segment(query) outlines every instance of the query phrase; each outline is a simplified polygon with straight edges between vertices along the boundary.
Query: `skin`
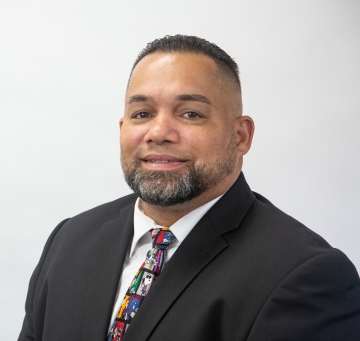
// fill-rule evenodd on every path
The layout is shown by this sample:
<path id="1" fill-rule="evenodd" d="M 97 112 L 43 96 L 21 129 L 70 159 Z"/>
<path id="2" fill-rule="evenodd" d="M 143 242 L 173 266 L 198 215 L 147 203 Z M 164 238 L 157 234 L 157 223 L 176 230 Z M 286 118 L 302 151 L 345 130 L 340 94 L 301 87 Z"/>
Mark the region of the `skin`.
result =
<path id="1" fill-rule="evenodd" d="M 197 197 L 184 203 L 167 207 L 154 206 L 142 201 L 141 206 L 145 214 L 163 226 L 170 226 L 183 216 L 224 193 L 234 184 L 242 169 L 243 157 L 250 149 L 254 131 L 254 124 L 250 116 L 242 116 L 241 90 L 230 77 L 220 70 L 214 61 L 205 55 L 192 53 L 153 53 L 143 58 L 133 70 L 126 93 L 124 117 L 120 119 L 120 143 L 123 162 L 130 162 L 136 159 L 141 160 L 141 167 L 150 170 L 185 170 L 187 161 L 199 164 L 215 162 L 224 151 L 224 147 L 232 144 L 235 155 L 235 166 L 231 173 L 222 179 L 219 183 Z M 172 161 L 166 163 L 157 161 L 160 159 Z"/>

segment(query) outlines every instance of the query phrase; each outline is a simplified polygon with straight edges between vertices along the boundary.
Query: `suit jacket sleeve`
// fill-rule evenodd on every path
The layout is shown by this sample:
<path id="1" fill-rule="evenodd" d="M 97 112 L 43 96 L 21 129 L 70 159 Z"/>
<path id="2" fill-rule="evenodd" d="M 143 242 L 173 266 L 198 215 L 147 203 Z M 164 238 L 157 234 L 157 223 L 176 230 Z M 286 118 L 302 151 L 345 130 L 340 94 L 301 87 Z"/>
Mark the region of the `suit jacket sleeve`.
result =
<path id="1" fill-rule="evenodd" d="M 355 268 L 345 255 L 335 249 L 333 252 L 316 256 L 306 261 L 286 276 L 271 294 L 259 313 L 248 337 L 248 341 L 265 340 L 269 341 L 302 340 L 312 341 L 319 340 L 335 340 L 360 341 L 360 286 L 359 277 Z"/>
<path id="2" fill-rule="evenodd" d="M 33 315 L 33 311 L 34 295 L 39 275 L 41 271 L 42 267 L 47 255 L 49 249 L 55 236 L 61 227 L 67 220 L 67 219 L 57 225 L 53 232 L 51 234 L 46 243 L 42 254 L 40 260 L 33 273 L 30 280 L 25 306 L 26 313 L 21 331 L 19 336 L 18 341 L 34 341 L 34 326 L 36 329 L 36 323 L 43 323 L 43 321 L 34 321 Z"/>

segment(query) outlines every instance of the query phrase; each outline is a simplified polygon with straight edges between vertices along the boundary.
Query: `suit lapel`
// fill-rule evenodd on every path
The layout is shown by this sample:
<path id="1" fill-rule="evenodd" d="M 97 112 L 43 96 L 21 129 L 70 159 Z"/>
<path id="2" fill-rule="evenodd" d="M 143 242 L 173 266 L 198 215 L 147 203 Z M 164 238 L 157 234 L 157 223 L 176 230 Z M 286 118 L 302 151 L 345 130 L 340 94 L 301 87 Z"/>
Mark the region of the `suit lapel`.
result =
<path id="1" fill-rule="evenodd" d="M 105 340 L 106 338 L 116 294 L 127 250 L 133 234 L 133 219 L 134 203 L 120 210 L 119 218 L 106 223 L 100 228 L 96 236 L 92 241 L 92 253 L 90 259 L 90 273 L 87 274 L 88 280 L 85 304 L 84 309 L 83 332 L 83 340 Z"/>
<path id="2" fill-rule="evenodd" d="M 215 257 L 227 247 L 227 244 L 222 237 L 222 235 L 238 227 L 255 199 L 254 195 L 250 190 L 245 181 L 243 174 L 241 173 L 240 177 L 232 187 L 209 211 L 199 222 L 185 239 L 166 266 L 143 302 L 134 319 L 129 326 L 122 341 L 128 341 L 132 340 L 141 341 L 148 339 L 154 329 L 166 312 L 191 282 Z"/>
<path id="3" fill-rule="evenodd" d="M 172 304 L 198 273 L 220 252 L 227 247 L 226 243 L 213 228 L 209 228 L 210 221 L 204 218 L 201 223 L 196 226 L 184 241 L 164 268 L 161 274 L 152 288 L 136 314 L 136 318 L 132 321 L 122 341 L 131 340 L 143 341 L 147 339 L 156 325 Z"/>

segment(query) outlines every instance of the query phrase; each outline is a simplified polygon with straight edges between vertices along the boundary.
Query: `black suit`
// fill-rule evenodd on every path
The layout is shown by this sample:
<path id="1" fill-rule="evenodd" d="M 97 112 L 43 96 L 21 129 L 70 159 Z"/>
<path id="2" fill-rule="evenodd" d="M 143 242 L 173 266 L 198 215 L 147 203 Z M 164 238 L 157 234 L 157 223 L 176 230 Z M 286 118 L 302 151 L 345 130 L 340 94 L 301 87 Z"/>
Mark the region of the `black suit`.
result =
<path id="1" fill-rule="evenodd" d="M 360 284 L 359 277 L 353 265 L 343 253 L 333 248 L 319 236 L 279 210 L 263 197 L 251 192 L 242 174 L 238 180 L 199 222 L 180 246 L 167 265 L 141 306 L 124 337 L 123 341 L 162 340 L 180 341 L 189 340 L 236 340 L 259 341 L 360 340 Z M 105 341 L 119 279 L 124 261 L 132 236 L 135 195 L 130 195 L 90 210 L 59 224 L 48 240 L 39 263 L 31 279 L 26 305 L 26 316 L 19 340 L 70 341 Z"/>

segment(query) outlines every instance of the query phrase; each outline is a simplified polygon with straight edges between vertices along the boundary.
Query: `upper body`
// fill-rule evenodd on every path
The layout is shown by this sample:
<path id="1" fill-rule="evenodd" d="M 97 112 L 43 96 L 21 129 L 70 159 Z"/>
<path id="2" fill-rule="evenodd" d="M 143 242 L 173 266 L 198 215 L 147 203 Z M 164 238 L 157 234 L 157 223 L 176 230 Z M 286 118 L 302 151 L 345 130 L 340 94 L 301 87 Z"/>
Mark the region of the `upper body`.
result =
<path id="1" fill-rule="evenodd" d="M 144 214 L 161 226 L 170 227 L 189 213 L 222 196 L 198 222 L 182 242 L 143 301 L 122 340 L 154 340 L 171 338 L 177 340 L 358 340 L 360 333 L 360 284 L 357 272 L 346 256 L 326 243 L 322 238 L 276 208 L 264 198 L 251 192 L 241 172 L 243 157 L 250 149 L 255 125 L 250 117 L 242 115 L 241 91 L 237 65 L 226 53 L 214 45 L 195 37 L 175 36 L 154 41 L 140 54 L 133 68 L 126 93 L 124 117 L 120 121 L 121 161 L 126 181 L 136 194 L 128 196 L 86 212 L 61 223 L 49 238 L 40 261 L 31 279 L 26 306 L 26 316 L 19 340 L 105 340 L 125 260 L 133 239 L 135 201 L 138 196 Z"/>
<path id="2" fill-rule="evenodd" d="M 128 340 L 164 340 L 169 334 L 173 340 L 246 340 L 250 341 L 273 340 L 358 340 L 360 333 L 360 287 L 359 278 L 354 267 L 344 254 L 333 248 L 319 236 L 279 210 L 263 197 L 250 191 L 241 175 L 239 180 L 205 215 L 185 239 L 166 266 L 154 286 L 149 292 L 123 339 Z M 27 312 L 20 340 L 105 340 L 108 329 L 122 266 L 125 260 L 133 232 L 133 213 L 136 196 L 130 195 L 73 217 L 57 227 L 50 238 L 31 280 L 27 302 Z"/>

